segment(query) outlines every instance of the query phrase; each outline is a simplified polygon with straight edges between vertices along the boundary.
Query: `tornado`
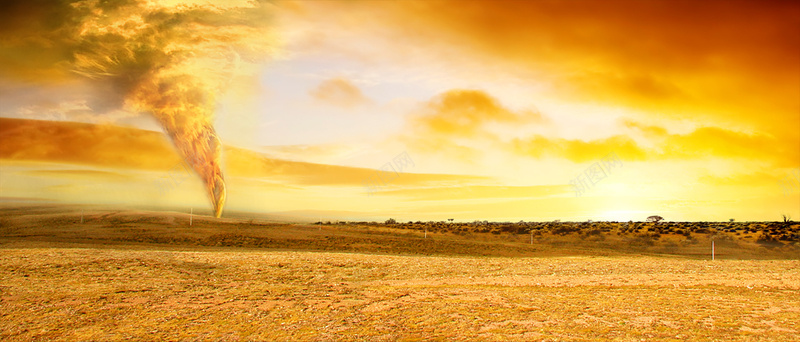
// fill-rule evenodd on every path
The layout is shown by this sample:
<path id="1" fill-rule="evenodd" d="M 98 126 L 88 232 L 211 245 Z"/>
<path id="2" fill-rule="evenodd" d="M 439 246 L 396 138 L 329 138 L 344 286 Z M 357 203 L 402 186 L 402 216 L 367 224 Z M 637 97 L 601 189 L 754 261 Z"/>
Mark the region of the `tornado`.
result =
<path id="1" fill-rule="evenodd" d="M 181 157 L 202 180 L 216 217 L 220 217 L 226 202 L 226 184 L 221 165 L 222 144 L 213 124 L 217 100 L 235 79 L 256 79 L 261 66 L 276 53 L 279 40 L 274 34 L 273 21 L 276 4 L 267 0 L 227 1 L 179 0 L 168 1 L 144 0 L 103 1 L 91 0 L 34 1 L 26 0 L 4 0 L 0 5 L 0 73 L 22 79 L 56 83 L 78 81 L 102 89 L 103 99 L 99 102 L 97 114 L 118 110 L 128 111 L 133 115 L 152 115 L 160 124 Z"/>
<path id="2" fill-rule="evenodd" d="M 155 75 L 142 82 L 131 92 L 129 99 L 150 112 L 159 122 L 167 135 L 172 141 L 181 157 L 197 174 L 203 182 L 213 206 L 215 218 L 221 217 L 226 198 L 226 187 L 221 165 L 222 145 L 212 123 L 213 111 L 216 102 L 214 89 L 207 86 L 206 82 L 194 75 L 179 73 Z"/>
<path id="3" fill-rule="evenodd" d="M 194 170 L 198 174 L 205 185 L 214 209 L 214 217 L 221 217 L 226 198 L 226 187 L 220 165 L 221 151 L 221 143 L 212 125 L 184 126 L 172 126 L 168 118 L 165 123 L 162 118 L 162 124 L 183 158 Z"/>
<path id="4" fill-rule="evenodd" d="M 54 61 L 51 67 L 57 70 L 65 69 L 70 73 L 108 89 L 119 98 L 113 99 L 125 110 L 152 115 L 162 127 L 181 157 L 201 179 L 213 207 L 214 217 L 221 217 L 227 196 L 226 184 L 222 168 L 222 144 L 213 124 L 217 99 L 236 77 L 256 77 L 254 71 L 274 53 L 275 40 L 270 29 L 273 7 L 269 2 L 261 0 L 242 2 L 208 2 L 191 0 L 180 0 L 170 3 L 148 0 L 104 1 L 84 1 L 68 0 L 33 10 L 27 10 L 28 4 L 21 0 L 10 0 L 17 16 L 28 16 L 27 20 L 18 20 L 13 23 L 53 22 L 50 26 L 25 24 L 18 29 L 37 33 L 5 38 L 20 46 L 43 46 L 42 53 L 52 54 L 57 51 L 68 59 Z M 30 36 L 38 38 L 20 42 Z"/>

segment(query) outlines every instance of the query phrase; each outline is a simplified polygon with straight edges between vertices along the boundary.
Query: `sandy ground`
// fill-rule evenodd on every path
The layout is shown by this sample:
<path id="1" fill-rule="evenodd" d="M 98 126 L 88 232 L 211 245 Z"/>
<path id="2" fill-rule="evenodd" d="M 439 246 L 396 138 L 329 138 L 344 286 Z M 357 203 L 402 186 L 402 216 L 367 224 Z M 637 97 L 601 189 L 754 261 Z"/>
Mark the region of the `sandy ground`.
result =
<path id="1" fill-rule="evenodd" d="M 792 341 L 800 334 L 800 260 L 692 260 L 649 256 L 518 258 L 373 255 L 349 253 L 253 251 L 184 251 L 59 248 L 5 248 L 0 249 L 0 339 L 5 340 L 350 340 L 601 340 L 763 340 Z"/>

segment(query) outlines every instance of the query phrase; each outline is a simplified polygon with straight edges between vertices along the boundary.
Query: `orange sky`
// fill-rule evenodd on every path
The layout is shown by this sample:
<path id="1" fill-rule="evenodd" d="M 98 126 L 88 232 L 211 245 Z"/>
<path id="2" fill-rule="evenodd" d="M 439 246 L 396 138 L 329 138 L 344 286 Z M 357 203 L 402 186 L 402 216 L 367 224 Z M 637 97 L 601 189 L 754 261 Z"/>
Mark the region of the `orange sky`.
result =
<path id="1" fill-rule="evenodd" d="M 242 2 L 182 1 L 156 2 L 132 0 L 109 4 L 54 5 L 46 1 L 8 2 L 0 11 L 0 196 L 81 203 L 150 204 L 165 207 L 211 207 L 198 176 L 176 177 L 184 165 L 151 112 L 164 109 L 141 97 L 143 87 L 175 84 L 196 88 L 197 103 L 209 103 L 208 116 L 222 140 L 229 210 L 284 212 L 335 219 L 470 220 L 641 220 L 656 213 L 670 220 L 780 220 L 782 213 L 800 219 L 800 5 L 789 1 L 401 1 L 314 1 Z M 177 104 L 168 108 L 200 117 L 192 105 Z M 164 177 L 181 179 L 164 190 Z M 602 161 L 609 155 L 618 160 L 614 167 Z"/>

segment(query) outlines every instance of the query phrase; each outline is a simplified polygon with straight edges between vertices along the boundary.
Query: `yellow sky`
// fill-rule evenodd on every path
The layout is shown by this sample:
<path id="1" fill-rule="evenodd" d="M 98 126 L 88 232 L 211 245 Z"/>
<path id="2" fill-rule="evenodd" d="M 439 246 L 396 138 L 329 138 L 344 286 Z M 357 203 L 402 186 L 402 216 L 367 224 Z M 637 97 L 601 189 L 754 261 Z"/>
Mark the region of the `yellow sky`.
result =
<path id="1" fill-rule="evenodd" d="M 18 1 L 4 4 L 0 17 L 0 194 L 8 200 L 26 198 L 82 203 L 103 203 L 210 208 L 207 191 L 164 133 L 167 123 L 184 127 L 195 120 L 212 123 L 224 146 L 221 165 L 227 186 L 227 210 L 291 213 L 335 219 L 470 220 L 641 220 L 656 213 L 670 220 L 779 220 L 783 213 L 800 219 L 800 5 L 786 1 L 615 1 L 599 3 L 583 1 L 294 1 L 263 2 L 156 2 L 131 0 L 105 4 L 90 2 L 68 5 Z"/>

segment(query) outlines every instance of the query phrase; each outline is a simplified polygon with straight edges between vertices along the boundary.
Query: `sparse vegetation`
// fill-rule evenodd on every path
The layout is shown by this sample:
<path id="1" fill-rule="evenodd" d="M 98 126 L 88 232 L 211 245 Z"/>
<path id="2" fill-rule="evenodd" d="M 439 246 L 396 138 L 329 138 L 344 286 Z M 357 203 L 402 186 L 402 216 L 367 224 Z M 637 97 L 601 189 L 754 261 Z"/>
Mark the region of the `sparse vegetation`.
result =
<path id="1" fill-rule="evenodd" d="M 4 319 L 0 323 L 0 340 L 117 340 L 126 339 L 189 340 L 560 340 L 564 339 L 677 340 L 791 340 L 800 329 L 797 292 L 800 287 L 800 225 L 780 222 L 471 222 L 330 222 L 325 225 L 275 223 L 254 219 L 214 219 L 196 215 L 190 228 L 185 214 L 99 210 L 87 210 L 82 224 L 77 214 L 40 206 L 21 211 L 0 207 L 0 289 Z M 717 261 L 709 262 L 710 239 L 716 242 Z"/>

